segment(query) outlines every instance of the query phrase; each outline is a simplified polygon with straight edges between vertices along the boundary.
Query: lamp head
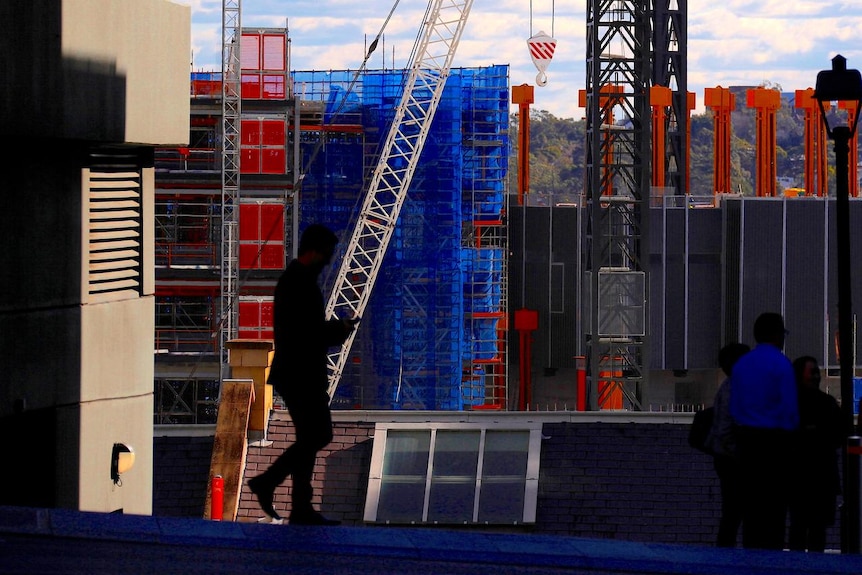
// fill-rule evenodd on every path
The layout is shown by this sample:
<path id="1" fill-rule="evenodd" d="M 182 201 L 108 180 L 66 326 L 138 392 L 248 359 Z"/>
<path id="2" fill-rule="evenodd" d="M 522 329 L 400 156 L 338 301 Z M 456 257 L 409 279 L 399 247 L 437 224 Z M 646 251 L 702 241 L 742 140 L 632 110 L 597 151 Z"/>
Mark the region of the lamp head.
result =
<path id="1" fill-rule="evenodd" d="M 862 76 L 857 69 L 847 70 L 846 59 L 839 54 L 832 59 L 832 70 L 825 70 L 818 73 L 814 93 L 814 98 L 818 103 L 819 110 L 827 133 L 830 138 L 836 139 L 840 131 L 842 140 L 854 136 L 859 119 L 859 113 L 862 108 Z M 852 116 L 852 121 L 848 121 L 849 126 L 832 129 L 829 124 L 826 107 L 834 101 L 856 102 L 855 112 Z"/>
<path id="2" fill-rule="evenodd" d="M 135 459 L 135 453 L 132 447 L 124 443 L 115 443 L 112 450 L 110 475 L 114 483 L 118 485 L 122 484 L 121 479 L 121 475 L 127 472 L 133 467 Z"/>
<path id="3" fill-rule="evenodd" d="M 820 71 L 817 75 L 814 98 L 821 102 L 846 101 L 854 101 L 859 102 L 862 98 L 862 76 L 858 70 L 854 69 L 847 70 L 846 59 L 839 54 L 832 59 L 832 69 Z"/>

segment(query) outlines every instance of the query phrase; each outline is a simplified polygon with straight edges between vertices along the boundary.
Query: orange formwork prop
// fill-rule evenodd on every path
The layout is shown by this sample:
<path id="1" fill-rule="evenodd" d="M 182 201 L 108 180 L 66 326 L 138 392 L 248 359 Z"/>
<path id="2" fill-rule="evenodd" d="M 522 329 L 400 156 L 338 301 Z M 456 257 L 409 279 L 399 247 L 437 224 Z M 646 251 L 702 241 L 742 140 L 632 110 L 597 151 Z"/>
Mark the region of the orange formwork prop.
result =
<path id="1" fill-rule="evenodd" d="M 828 156 L 826 147 L 827 139 L 826 131 L 820 118 L 818 104 L 814 96 L 814 88 L 808 88 L 804 90 L 795 90 L 795 107 L 804 110 L 804 181 L 805 195 L 823 197 L 827 196 L 827 162 Z"/>
<path id="2" fill-rule="evenodd" d="M 849 143 L 849 154 L 848 171 L 849 193 L 849 197 L 858 197 L 859 186 L 858 183 L 858 134 L 854 134 Z M 854 126 L 856 123 L 857 103 L 848 101 L 838 101 L 838 107 L 846 110 L 848 126 Z"/>
<path id="3" fill-rule="evenodd" d="M 720 86 L 713 88 L 706 88 L 704 95 L 704 105 L 713 111 L 714 136 L 713 187 L 714 194 L 731 192 L 731 121 L 731 113 L 735 108 L 735 95 L 729 89 Z"/>
<path id="4" fill-rule="evenodd" d="M 776 142 L 777 136 L 776 113 L 780 106 L 780 93 L 777 89 L 763 88 L 756 88 L 747 90 L 747 106 L 756 109 L 756 193 L 757 197 L 776 197 L 777 179 L 777 155 Z"/>
<path id="5" fill-rule="evenodd" d="M 666 130 L 667 108 L 672 105 L 672 92 L 670 88 L 661 86 L 650 86 L 650 104 L 652 111 L 652 187 L 664 187 L 666 176 Z"/>
<path id="6" fill-rule="evenodd" d="M 602 178 L 601 188 L 603 196 L 613 196 L 613 175 L 610 169 L 614 159 L 611 132 L 614 122 L 613 108 L 618 104 L 624 91 L 623 85 L 609 84 L 600 88 L 599 95 L 599 105 L 603 115 L 601 127 L 605 134 L 603 141 L 604 148 Z M 587 95 L 586 90 L 579 90 L 579 106 L 585 108 L 587 104 Z"/>
<path id="7" fill-rule="evenodd" d="M 518 205 L 523 205 L 524 198 L 529 192 L 530 119 L 529 114 L 529 107 L 534 101 L 534 87 L 527 84 L 512 87 L 512 102 L 518 105 L 519 115 L 518 148 Z"/>

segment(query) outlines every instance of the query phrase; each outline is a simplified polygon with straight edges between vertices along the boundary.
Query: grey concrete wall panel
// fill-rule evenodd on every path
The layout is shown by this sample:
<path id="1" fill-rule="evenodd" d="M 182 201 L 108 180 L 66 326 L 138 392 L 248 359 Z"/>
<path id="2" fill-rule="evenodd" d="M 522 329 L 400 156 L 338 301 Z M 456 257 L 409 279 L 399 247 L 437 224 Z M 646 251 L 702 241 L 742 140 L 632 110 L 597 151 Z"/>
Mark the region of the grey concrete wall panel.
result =
<path id="1" fill-rule="evenodd" d="M 721 239 L 722 223 L 720 210 L 704 209 L 672 208 L 664 210 L 652 210 L 652 231 L 662 239 L 657 245 L 660 250 L 651 256 L 651 313 L 653 368 L 675 369 L 714 368 L 714 358 L 721 339 L 721 308 L 719 299 L 721 291 Z"/>
<path id="2" fill-rule="evenodd" d="M 81 144 L 56 141 L 26 140 L 9 147 L 3 156 L 5 183 L 10 193 L 4 194 L 4 206 L 0 220 L 9 240 L 4 242 L 3 264 L 8 273 L 0 274 L 0 311 L 76 306 L 81 302 L 81 241 L 82 235 Z M 45 158 L 52 158 L 50 169 L 46 169 Z M 38 144 L 38 153 L 33 152 Z"/>
<path id="3" fill-rule="evenodd" d="M 742 324 L 743 342 L 754 344 L 752 333 L 753 325 L 757 316 L 766 311 L 781 312 L 783 303 L 785 230 L 784 219 L 783 200 L 779 199 L 774 200 L 762 198 L 758 201 L 745 201 L 742 215 L 743 243 L 741 285 L 742 295 Z"/>
<path id="4" fill-rule="evenodd" d="M 855 353 L 857 366 L 861 357 L 862 339 L 859 334 L 862 329 L 858 326 L 862 325 L 862 201 L 851 198 L 850 205 L 850 248 L 851 268 L 850 272 L 852 285 L 851 290 L 851 304 L 856 326 L 856 346 Z M 833 334 L 837 330 L 838 296 L 837 285 L 838 287 L 836 211 L 837 203 L 834 199 L 829 201 L 828 209 L 829 213 L 827 220 L 829 224 L 828 240 L 829 266 L 829 277 L 828 306 L 830 317 L 833 317 Z M 839 362 L 835 347 L 831 344 L 829 363 L 837 368 Z"/>
<path id="5" fill-rule="evenodd" d="M 549 277 L 551 294 L 549 301 L 549 339 L 551 345 L 546 367 L 563 368 L 576 366 L 575 354 L 584 352 L 580 345 L 580 328 L 578 321 L 580 314 L 580 304 L 578 290 L 580 279 L 579 263 L 581 252 L 579 225 L 580 210 L 569 208 L 553 210 L 552 231 L 552 246 Z"/>
<path id="6" fill-rule="evenodd" d="M 40 470 L 50 485 L 32 482 L 31 474 L 11 474 L 6 490 L 16 494 L 50 490 L 45 497 L 57 506 L 82 510 L 147 514 L 152 510 L 152 411 L 154 303 L 153 298 L 152 145 L 185 145 L 189 134 L 188 59 L 190 40 L 190 8 L 165 0 L 34 0 L 0 3 L 0 68 L 4 73 L 0 97 L 0 131 L 15 143 L 4 155 L 7 199 L 3 217 L 4 248 L 0 260 L 8 272 L 0 279 L 0 341 L 5 351 L 0 367 L 8 382 L 0 396 L 0 420 L 28 419 L 41 408 L 50 413 L 54 428 L 51 468 Z M 137 237 L 136 263 L 98 266 L 90 252 L 121 254 L 124 248 L 90 250 L 100 240 L 126 228 L 125 223 L 105 225 L 104 214 L 121 202 L 94 200 L 108 170 L 121 166 L 119 188 L 138 191 L 136 221 L 127 237 Z M 137 449 L 136 465 L 117 486 L 109 475 L 113 442 L 124 442 Z M 136 276 L 127 282 L 115 279 L 132 277 L 112 273 L 122 266 Z M 3 461 L 18 463 L 2 450 Z"/>
<path id="7" fill-rule="evenodd" d="M 538 329 L 534 332 L 533 357 L 536 358 L 535 350 L 540 348 L 547 349 L 549 343 L 547 337 L 548 290 L 550 247 L 550 210 L 516 208 L 509 219 L 510 231 L 509 244 L 512 252 L 519 255 L 510 264 L 510 278 L 514 275 L 520 275 L 520 281 L 511 283 L 509 291 L 511 313 L 522 308 L 534 309 L 538 312 Z M 512 356 L 520 361 L 517 352 Z M 517 333 L 512 336 L 519 337 Z"/>
<path id="8" fill-rule="evenodd" d="M 786 304 L 785 309 L 786 323 L 790 333 L 786 341 L 786 351 L 789 356 L 812 355 L 822 363 L 827 359 L 829 338 L 826 326 L 827 314 L 836 320 L 836 312 L 828 309 L 826 279 L 828 275 L 827 233 L 828 223 L 827 203 L 815 198 L 808 199 L 802 198 L 786 202 L 787 213 Z"/>
<path id="9" fill-rule="evenodd" d="M 663 368 L 665 359 L 663 354 L 664 342 L 656 334 L 662 334 L 664 311 L 664 297 L 657 297 L 664 293 L 665 280 L 663 268 L 662 253 L 652 252 L 650 256 L 650 271 L 648 289 L 651 295 L 650 308 L 649 327 L 651 336 L 649 340 L 651 363 L 654 368 Z M 658 229 L 654 225 L 653 230 Z"/>
<path id="10" fill-rule="evenodd" d="M 136 0 L 132 2 L 112 0 L 30 0 L 26 2 L 0 2 L 0 54 L 4 61 L 4 80 L 0 95 L 0 129 L 5 135 L 30 137 L 36 134 L 44 137 L 147 144 L 183 145 L 188 142 L 189 103 L 188 86 L 190 35 L 190 7 L 162 0 Z"/>
<path id="11" fill-rule="evenodd" d="M 578 285 L 578 260 L 580 252 L 578 234 L 578 210 L 538 208 L 512 208 L 509 221 L 510 232 L 509 241 L 512 257 L 510 264 L 510 304 L 512 311 L 525 307 L 538 311 L 538 328 L 533 334 L 533 365 L 537 368 L 574 366 L 574 357 L 579 338 L 577 289 Z M 517 333 L 513 333 L 513 357 L 518 358 Z"/>
<path id="12" fill-rule="evenodd" d="M 716 366 L 715 360 L 718 350 L 722 346 L 721 331 L 722 320 L 720 300 L 722 275 L 721 264 L 721 211 L 713 209 L 690 209 L 689 214 L 688 264 L 689 268 L 688 305 L 688 368 L 711 368 Z"/>
<path id="13" fill-rule="evenodd" d="M 721 299 L 723 323 L 722 342 L 744 341 L 744 336 L 740 319 L 741 297 L 741 284 L 742 228 L 741 224 L 742 202 L 737 200 L 722 202 L 722 215 L 723 273 Z"/>
<path id="14" fill-rule="evenodd" d="M 663 331 L 653 335 L 664 341 L 664 366 L 669 369 L 682 369 L 686 368 L 686 254 L 686 208 L 664 209 L 662 233 L 664 240 L 664 292 L 651 294 L 654 301 L 659 298 L 664 303 Z M 653 227 L 654 233 L 658 229 Z"/>
<path id="15" fill-rule="evenodd" d="M 852 294 L 851 304 L 857 327 L 855 340 L 856 344 L 855 354 L 857 366 L 862 358 L 862 338 L 859 334 L 862 329 L 857 326 L 862 326 L 862 201 L 850 201 L 850 246 Z M 837 311 L 837 298 L 835 307 Z"/>

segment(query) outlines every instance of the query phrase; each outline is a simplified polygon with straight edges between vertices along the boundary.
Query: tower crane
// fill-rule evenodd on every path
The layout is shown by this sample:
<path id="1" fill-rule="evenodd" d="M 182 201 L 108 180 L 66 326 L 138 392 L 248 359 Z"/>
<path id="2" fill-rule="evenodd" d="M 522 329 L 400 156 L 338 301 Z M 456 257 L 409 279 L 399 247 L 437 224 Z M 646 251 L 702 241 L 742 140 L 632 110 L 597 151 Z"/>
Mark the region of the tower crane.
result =
<path id="1" fill-rule="evenodd" d="M 403 93 L 374 171 L 351 237 L 348 243 L 326 305 L 326 317 L 361 317 L 367 305 L 438 105 L 472 4 L 472 0 L 430 0 L 421 31 L 413 51 Z M 339 382 L 356 333 L 354 330 L 342 347 L 328 355 L 329 395 L 332 399 Z"/>

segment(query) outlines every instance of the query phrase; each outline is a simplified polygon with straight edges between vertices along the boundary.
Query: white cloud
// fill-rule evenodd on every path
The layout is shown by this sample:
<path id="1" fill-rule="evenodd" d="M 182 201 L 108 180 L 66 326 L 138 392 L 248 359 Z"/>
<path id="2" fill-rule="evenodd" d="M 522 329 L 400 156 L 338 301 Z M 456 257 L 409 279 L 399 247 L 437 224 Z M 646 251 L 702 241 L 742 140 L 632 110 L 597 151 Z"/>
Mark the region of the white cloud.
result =
<path id="1" fill-rule="evenodd" d="M 813 86 L 817 71 L 829 68 L 836 52 L 846 57 L 851 68 L 862 68 L 862 47 L 858 40 L 862 24 L 862 1 L 774 0 L 694 0 L 688 3 L 688 88 L 702 101 L 704 87 L 736 85 L 756 85 L 768 81 L 788 91 Z M 498 0 L 494 2 L 474 2 L 454 63 L 458 67 L 510 64 L 510 83 L 535 85 L 537 70 L 530 58 L 525 40 L 541 30 L 557 39 L 556 53 L 547 70 L 548 85 L 536 88 L 534 108 L 546 110 L 559 117 L 581 118 L 584 112 L 577 105 L 578 93 L 585 85 L 586 0 L 576 0 L 564 3 L 553 0 Z M 367 44 L 379 33 L 393 5 L 365 0 L 247 0 L 241 4 L 242 26 L 289 27 L 292 41 L 292 69 L 305 70 L 354 69 L 362 64 Z M 405 66 L 425 12 L 425 2 L 400 2 L 385 30 L 385 37 L 369 62 L 370 68 Z M 192 43 L 195 69 L 218 70 L 221 58 L 221 0 L 178 0 L 192 8 Z"/>

